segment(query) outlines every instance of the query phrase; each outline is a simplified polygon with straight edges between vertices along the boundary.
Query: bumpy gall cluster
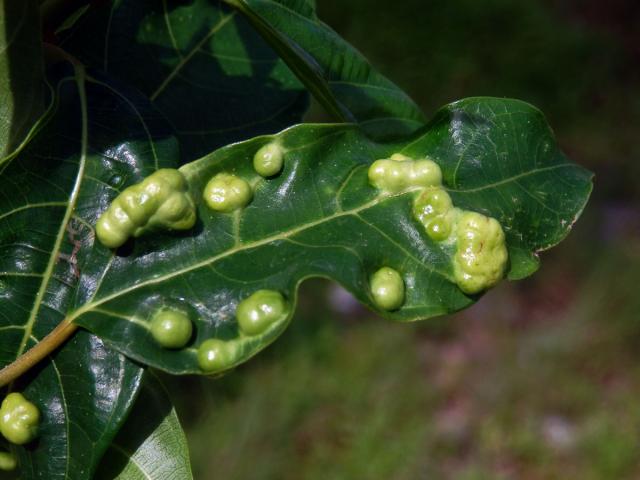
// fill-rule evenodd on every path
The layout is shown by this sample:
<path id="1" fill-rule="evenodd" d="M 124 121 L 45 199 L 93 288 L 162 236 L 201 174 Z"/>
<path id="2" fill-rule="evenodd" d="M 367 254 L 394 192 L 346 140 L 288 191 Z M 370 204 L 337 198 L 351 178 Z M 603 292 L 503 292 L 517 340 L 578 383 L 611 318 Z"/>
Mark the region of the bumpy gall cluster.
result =
<path id="1" fill-rule="evenodd" d="M 99 219 L 96 226 L 96 233 L 99 240 L 102 244 L 110 248 L 117 248 L 124 244 L 131 236 L 138 237 L 147 232 L 161 229 L 176 230 L 186 230 L 192 228 L 196 221 L 196 213 L 194 204 L 188 192 L 188 186 L 186 180 L 180 171 L 173 169 L 160 169 L 138 184 L 129 187 L 119 194 Z"/>
<path id="2" fill-rule="evenodd" d="M 204 190 L 203 197 L 209 207 L 213 210 L 225 213 L 229 213 L 244 207 L 251 201 L 253 194 L 252 189 L 248 182 L 238 176 L 226 173 L 219 173 L 212 178 L 207 184 Z"/>
<path id="3" fill-rule="evenodd" d="M 504 274 L 508 258 L 508 254 L 505 242 L 505 236 L 500 224 L 494 219 L 475 212 L 462 212 L 459 217 L 457 223 L 457 249 L 454 259 L 454 274 L 458 285 L 465 293 L 474 294 L 493 286 L 500 281 Z"/>
<path id="4" fill-rule="evenodd" d="M 429 159 L 425 159 L 413 160 L 401 154 L 394 154 L 391 158 L 387 159 L 376 160 L 369 168 L 368 173 L 368 177 L 371 184 L 375 187 L 386 192 L 393 193 L 397 193 L 411 188 L 422 187 L 430 187 L 440 185 L 442 181 L 442 176 L 440 168 L 435 162 Z"/>

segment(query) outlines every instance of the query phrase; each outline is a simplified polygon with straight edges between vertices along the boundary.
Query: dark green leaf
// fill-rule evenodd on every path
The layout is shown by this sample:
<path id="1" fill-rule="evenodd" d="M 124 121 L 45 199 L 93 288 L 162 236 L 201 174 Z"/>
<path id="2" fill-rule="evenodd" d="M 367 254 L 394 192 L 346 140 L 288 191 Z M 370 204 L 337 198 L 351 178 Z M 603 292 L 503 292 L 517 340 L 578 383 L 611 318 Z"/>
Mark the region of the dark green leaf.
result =
<path id="1" fill-rule="evenodd" d="M 200 199 L 206 182 L 217 172 L 233 172 L 255 184 L 254 201 L 238 214 L 213 213 L 203 202 L 198 206 L 200 222 L 189 235 L 158 235 L 139 239 L 95 273 L 103 281 L 83 303 L 68 311 L 68 318 L 90 329 L 133 358 L 174 373 L 199 373 L 195 350 L 206 338 L 239 339 L 242 346 L 236 364 L 258 352 L 284 330 L 283 323 L 255 337 L 241 336 L 234 312 L 238 303 L 259 289 L 279 290 L 294 305 L 298 283 L 311 276 L 335 278 L 365 304 L 374 308 L 369 290 L 369 276 L 383 265 L 400 270 L 407 282 L 406 303 L 397 311 L 383 314 L 391 319 L 409 321 L 452 312 L 471 305 L 478 297 L 464 294 L 452 279 L 452 249 L 431 241 L 411 213 L 414 192 L 385 196 L 367 183 L 367 168 L 374 161 L 400 151 L 417 159 L 428 155 L 441 165 L 446 185 L 456 205 L 499 219 L 505 231 L 511 263 L 510 276 L 519 278 L 532 273 L 537 265 L 537 253 L 557 243 L 566 235 L 583 208 L 591 189 L 591 173 L 569 162 L 559 150 L 542 113 L 527 104 L 512 100 L 481 98 L 461 101 L 447 106 L 412 140 L 399 144 L 375 143 L 353 125 L 302 125 L 287 130 L 274 137 L 261 137 L 225 148 L 180 169 L 188 176 L 195 199 Z M 197 330 L 189 348 L 171 352 L 156 345 L 149 333 L 148 319 L 159 307 L 175 304 L 190 312 Z M 263 179 L 253 171 L 252 157 L 259 148 L 275 139 L 287 151 L 284 170 L 277 178 Z"/>
<path id="2" fill-rule="evenodd" d="M 53 89 L 56 93 L 50 112 L 34 137 L 23 149 L 0 166 L 0 182 L 3 188 L 0 200 L 0 366 L 6 366 L 39 343 L 64 319 L 69 309 L 84 302 L 100 279 L 98 275 L 111 261 L 113 253 L 95 248 L 93 227 L 97 213 L 109 197 L 126 183 L 135 182 L 162 166 L 174 165 L 177 161 L 177 143 L 159 115 L 134 94 L 115 87 L 106 80 L 85 76 L 82 67 L 72 71 L 61 64 Z M 90 478 L 96 463 L 118 429 L 137 391 L 141 368 L 85 332 L 76 336 L 51 358 L 15 387 L 24 391 L 42 410 L 43 428 L 38 441 L 20 449 L 21 478 Z"/>
<path id="3" fill-rule="evenodd" d="M 390 139 L 400 134 L 407 135 L 422 127 L 425 118 L 415 103 L 397 86 L 374 70 L 363 56 L 329 27 L 314 16 L 300 15 L 298 2 L 277 0 L 225 0 L 246 15 L 257 30 L 274 48 L 323 106 L 339 120 L 358 123 L 370 134 L 379 139 Z"/>
<path id="4" fill-rule="evenodd" d="M 273 51 L 252 29 L 241 15 L 218 2 L 207 0 L 184 2 L 173 0 L 117 0 L 91 9 L 62 42 L 62 47 L 92 67 L 100 69 L 143 92 L 168 119 L 178 135 L 183 163 L 203 155 L 220 146 L 260 134 L 272 133 L 299 121 L 307 106 L 307 95 L 300 83 Z M 308 2 L 301 2 L 300 8 L 309 9 Z"/>
<path id="5" fill-rule="evenodd" d="M 139 480 L 156 479 L 187 480 L 192 479 L 188 448 L 185 436 L 168 394 L 159 380 L 151 374 L 147 374 L 138 399 L 125 426 L 113 442 L 95 478 L 107 480 Z"/>
<path id="6" fill-rule="evenodd" d="M 22 143 L 35 121 L 43 111 L 43 66 L 38 11 L 38 0 L 0 0 L 0 159 L 10 153 Z"/>
<path id="7" fill-rule="evenodd" d="M 20 479 L 91 479 L 99 461 L 123 423 L 133 403 L 139 387 L 143 369 L 114 350 L 105 346 L 101 340 L 87 332 L 80 331 L 45 364 L 31 372 L 16 385 L 28 399 L 39 407 L 42 417 L 39 438 L 25 447 L 13 447 L 19 462 Z"/>

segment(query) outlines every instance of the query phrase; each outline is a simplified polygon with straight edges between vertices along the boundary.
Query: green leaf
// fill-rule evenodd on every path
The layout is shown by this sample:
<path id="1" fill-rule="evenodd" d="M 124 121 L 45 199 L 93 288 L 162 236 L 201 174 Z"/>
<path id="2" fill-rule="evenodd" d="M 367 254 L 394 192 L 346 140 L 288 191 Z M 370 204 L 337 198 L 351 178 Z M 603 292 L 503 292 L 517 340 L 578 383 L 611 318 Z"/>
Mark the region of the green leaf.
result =
<path id="1" fill-rule="evenodd" d="M 42 419 L 38 440 L 26 446 L 13 448 L 19 463 L 20 479 L 91 479 L 99 461 L 123 423 L 138 391 L 143 371 L 141 367 L 112 349 L 105 346 L 101 340 L 87 332 L 81 331 L 75 336 L 45 364 L 31 372 L 15 386 L 40 409 Z"/>
<path id="2" fill-rule="evenodd" d="M 113 86 L 108 80 L 86 75 L 81 67 L 70 69 L 68 64 L 56 66 L 52 90 L 56 93 L 50 111 L 29 143 L 0 166 L 0 183 L 3 187 L 0 201 L 0 367 L 7 366 L 19 358 L 23 361 L 29 354 L 53 340 L 66 338 L 74 329 L 61 321 L 78 302 L 83 302 L 100 279 L 97 273 L 112 261 L 113 254 L 103 249 L 95 250 L 93 225 L 98 211 L 111 194 L 127 183 L 138 181 L 158 168 L 177 164 L 177 142 L 162 119 L 139 95 Z M 21 478 L 90 478 L 97 462 L 120 426 L 136 394 L 142 368 L 103 344 L 97 337 L 81 332 L 11 388 L 22 390 L 42 410 L 43 422 L 39 440 L 19 450 Z"/>
<path id="3" fill-rule="evenodd" d="M 43 110 L 43 76 L 42 57 L 37 0 L 0 0 L 0 159 L 10 153 L 24 141 L 33 124 Z"/>
<path id="4" fill-rule="evenodd" d="M 208 153 L 218 147 L 264 133 L 272 133 L 299 121 L 308 104 L 307 94 L 300 83 L 273 51 L 251 28 L 242 16 L 219 2 L 204 0 L 181 2 L 169 0 L 117 0 L 92 9 L 83 16 L 69 35 L 62 37 L 61 46 L 89 66 L 100 69 L 144 93 L 170 122 L 179 139 L 183 163 Z M 299 7 L 309 9 L 306 1 Z"/>
<path id="5" fill-rule="evenodd" d="M 318 101 L 338 120 L 358 123 L 371 135 L 378 139 L 390 139 L 415 132 L 424 125 L 424 116 L 418 107 L 405 93 L 389 80 L 374 70 L 363 56 L 329 27 L 314 16 L 300 14 L 298 2 L 277 0 L 225 0 L 246 16 L 256 29 L 287 63 Z"/>
<path id="6" fill-rule="evenodd" d="M 176 413 L 168 394 L 158 378 L 151 374 L 147 374 L 138 399 L 125 425 L 111 445 L 98 471 L 96 478 L 107 480 L 140 480 L 157 479 L 187 480 L 192 478 L 187 442 Z"/>
<path id="7" fill-rule="evenodd" d="M 538 110 L 520 101 L 486 98 L 459 101 L 442 109 L 413 139 L 402 143 L 376 143 L 352 125 L 300 125 L 270 137 L 261 137 L 227 147 L 182 167 L 197 202 L 211 176 L 224 171 L 243 177 L 256 187 L 252 203 L 238 213 L 224 214 L 211 211 L 202 200 L 198 207 L 199 224 L 188 234 L 174 235 L 158 234 L 137 239 L 94 274 L 103 281 L 67 313 L 68 319 L 88 328 L 134 359 L 174 373 L 200 373 L 196 357 L 198 346 L 208 339 L 237 340 L 240 346 L 231 364 L 238 364 L 258 352 L 281 333 L 287 322 L 281 322 L 257 336 L 242 335 L 234 314 L 239 303 L 260 289 L 281 291 L 291 306 L 295 304 L 297 287 L 305 278 L 317 276 L 335 279 L 375 311 L 368 280 L 383 265 L 402 273 L 407 287 L 405 302 L 400 310 L 380 313 L 393 320 L 410 321 L 452 312 L 471 305 L 479 296 L 463 294 L 453 279 L 452 249 L 431 240 L 412 215 L 413 191 L 385 196 L 367 183 L 367 171 L 372 162 L 398 151 L 416 158 L 431 157 L 442 166 L 444 184 L 457 206 L 496 218 L 504 227 L 510 258 L 510 275 L 521 278 L 535 271 L 538 252 L 556 244 L 568 233 L 584 206 L 591 189 L 591 173 L 569 162 L 558 148 L 547 122 Z M 179 351 L 160 348 L 149 333 L 149 318 L 164 305 L 175 305 L 188 312 L 196 326 L 191 344 Z M 278 177 L 263 179 L 254 172 L 251 159 L 258 149 L 274 141 L 286 150 L 284 169 Z M 94 245 L 95 254 L 107 255 L 107 249 Z"/>

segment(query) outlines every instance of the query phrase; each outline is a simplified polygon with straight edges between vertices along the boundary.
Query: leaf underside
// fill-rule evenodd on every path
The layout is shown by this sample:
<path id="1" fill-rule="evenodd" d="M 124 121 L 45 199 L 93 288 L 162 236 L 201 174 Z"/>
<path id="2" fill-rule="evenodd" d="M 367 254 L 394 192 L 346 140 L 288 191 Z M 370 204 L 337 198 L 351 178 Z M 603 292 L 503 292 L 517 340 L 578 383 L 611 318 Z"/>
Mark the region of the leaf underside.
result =
<path id="1" fill-rule="evenodd" d="M 137 402 L 130 414 L 129 420 L 112 443 L 104 461 L 101 463 L 95 478 L 109 480 L 181 479 L 186 480 L 193 478 L 189 461 L 189 453 L 185 436 L 180 425 L 176 412 L 164 387 L 153 374 L 146 374 Z"/>

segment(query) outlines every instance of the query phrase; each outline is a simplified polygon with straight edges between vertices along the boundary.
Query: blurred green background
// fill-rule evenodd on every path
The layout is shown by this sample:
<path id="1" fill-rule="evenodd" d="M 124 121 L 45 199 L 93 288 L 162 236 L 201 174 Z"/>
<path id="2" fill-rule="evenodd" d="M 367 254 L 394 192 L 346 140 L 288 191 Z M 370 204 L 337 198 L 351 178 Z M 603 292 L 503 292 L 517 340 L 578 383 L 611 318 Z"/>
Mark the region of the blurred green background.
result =
<path id="1" fill-rule="evenodd" d="M 320 17 L 364 53 L 376 67 L 410 93 L 426 112 L 465 96 L 486 95 L 516 97 L 533 103 L 545 112 L 565 151 L 575 160 L 596 172 L 596 187 L 586 211 L 567 240 L 543 256 L 542 269 L 530 280 L 502 284 L 470 309 L 458 315 L 405 325 L 390 323 L 359 307 L 345 292 L 329 282 L 307 282 L 303 288 L 300 307 L 289 330 L 275 344 L 246 365 L 219 379 L 167 379 L 177 394 L 178 409 L 189 438 L 195 478 L 240 480 L 337 479 L 351 480 L 386 479 L 582 479 L 639 479 L 640 471 L 640 188 L 640 2 L 634 0 L 483 0 L 317 0 Z M 322 114 L 313 107 L 310 120 L 322 120 Z"/>

